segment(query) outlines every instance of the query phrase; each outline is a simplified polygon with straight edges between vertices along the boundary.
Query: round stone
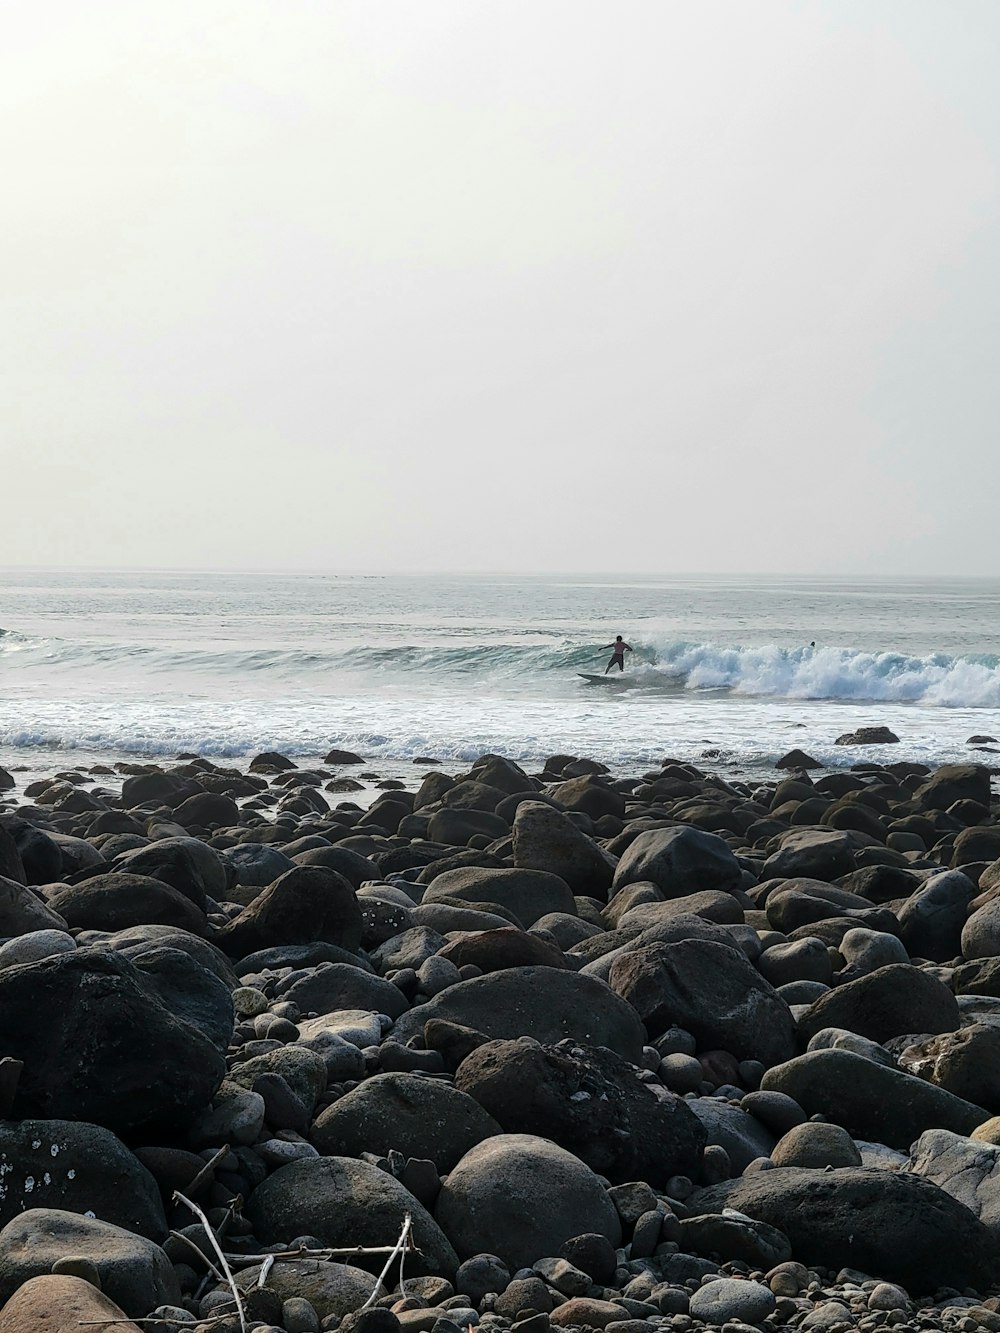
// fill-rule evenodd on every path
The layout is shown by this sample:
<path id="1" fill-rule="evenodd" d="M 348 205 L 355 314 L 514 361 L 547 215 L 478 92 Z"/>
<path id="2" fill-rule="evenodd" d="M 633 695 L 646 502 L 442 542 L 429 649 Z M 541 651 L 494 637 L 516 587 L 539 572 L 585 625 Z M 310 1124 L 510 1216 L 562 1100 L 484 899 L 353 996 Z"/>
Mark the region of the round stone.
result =
<path id="1" fill-rule="evenodd" d="M 776 1309 L 776 1297 L 769 1288 L 757 1282 L 732 1278 L 722 1278 L 705 1284 L 691 1295 L 689 1310 L 691 1316 L 713 1325 L 720 1325 L 732 1320 L 755 1324 L 760 1323 Z"/>

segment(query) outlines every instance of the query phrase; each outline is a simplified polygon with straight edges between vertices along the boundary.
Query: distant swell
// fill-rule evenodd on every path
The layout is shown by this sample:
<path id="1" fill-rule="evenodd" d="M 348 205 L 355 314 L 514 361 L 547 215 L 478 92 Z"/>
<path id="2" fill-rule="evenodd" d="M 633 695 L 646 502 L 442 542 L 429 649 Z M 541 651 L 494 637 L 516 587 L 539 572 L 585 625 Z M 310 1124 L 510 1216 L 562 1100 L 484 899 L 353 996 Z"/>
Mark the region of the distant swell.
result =
<path id="1" fill-rule="evenodd" d="M 170 689 L 172 677 L 215 679 L 248 686 L 255 680 L 279 685 L 312 684 L 331 673 L 360 675 L 377 684 L 459 679 L 465 686 L 550 677 L 584 689 L 577 672 L 603 672 L 608 653 L 592 646 L 569 643 L 543 646 L 514 643 L 412 645 L 304 651 L 296 648 L 207 648 L 71 642 L 59 639 L 34 639 L 0 628 L 0 681 L 40 684 L 48 673 L 63 676 L 151 678 L 159 689 Z M 993 655 L 955 657 L 937 654 L 920 657 L 835 647 L 742 646 L 678 641 L 635 645 L 636 653 L 628 662 L 628 682 L 635 691 L 708 691 L 746 697 L 865 702 L 915 703 L 948 708 L 1000 708 L 1000 658 Z"/>

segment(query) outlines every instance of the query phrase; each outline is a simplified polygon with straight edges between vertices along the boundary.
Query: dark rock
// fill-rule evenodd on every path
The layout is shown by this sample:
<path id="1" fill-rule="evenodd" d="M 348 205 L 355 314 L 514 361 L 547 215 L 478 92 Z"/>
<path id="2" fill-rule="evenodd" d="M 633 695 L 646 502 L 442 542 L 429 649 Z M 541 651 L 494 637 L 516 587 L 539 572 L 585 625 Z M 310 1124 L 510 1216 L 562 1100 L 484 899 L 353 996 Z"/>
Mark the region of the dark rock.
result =
<path id="1" fill-rule="evenodd" d="M 513 824 L 513 860 L 515 867 L 540 870 L 557 876 L 566 882 L 574 893 L 604 897 L 611 885 L 616 864 L 615 859 L 576 826 L 565 814 L 538 801 L 528 801 L 518 805 Z"/>
<path id="2" fill-rule="evenodd" d="M 995 1114 L 1000 1113 L 1000 1028 L 975 1023 L 958 1031 L 936 1036 L 907 1047 L 899 1057 L 900 1066 L 905 1070 Z"/>
<path id="3" fill-rule="evenodd" d="M 963 926 L 960 939 L 962 955 L 968 962 L 1000 956 L 1000 896 L 986 902 L 973 911 Z"/>
<path id="4" fill-rule="evenodd" d="M 195 1027 L 167 1011 L 149 977 L 121 954 L 100 950 L 80 949 L 0 972 L 0 1050 L 25 1062 L 13 1108 L 16 1117 L 62 1117 L 88 1121 L 122 1133 L 161 1125 L 174 1131 L 185 1126 L 218 1088 L 224 1074 L 224 1059 L 211 1040 Z"/>
<path id="5" fill-rule="evenodd" d="M 794 1127 L 785 1133 L 771 1151 L 771 1159 L 776 1167 L 816 1168 L 862 1166 L 862 1157 L 850 1135 L 839 1125 L 809 1121 Z"/>
<path id="6" fill-rule="evenodd" d="M 897 963 L 889 965 L 839 986 L 816 1001 L 799 1020 L 799 1030 L 807 1040 L 824 1028 L 843 1028 L 881 1043 L 890 1038 L 913 1032 L 933 1034 L 957 1030 L 961 1022 L 960 1010 L 954 996 L 938 978 L 908 964 Z"/>
<path id="7" fill-rule="evenodd" d="M 607 784 L 598 774 L 584 774 L 551 787 L 548 794 L 566 810 L 583 812 L 595 820 L 605 815 L 623 818 L 625 811 L 625 800 L 623 794 Z"/>
<path id="8" fill-rule="evenodd" d="M 786 934 L 796 929 L 829 919 L 844 917 L 854 918 L 856 924 L 877 930 L 895 930 L 897 924 L 893 914 L 886 908 L 875 907 L 866 899 L 851 893 L 844 889 L 812 878 L 797 877 L 787 880 L 768 895 L 765 909 L 768 923 L 774 929 Z"/>
<path id="9" fill-rule="evenodd" d="M 436 876 L 423 895 L 423 904 L 431 904 L 446 899 L 475 903 L 494 902 L 514 913 L 526 929 L 548 912 L 565 912 L 576 915 L 576 904 L 568 884 L 557 876 L 537 870 L 523 869 L 484 869 L 469 867 L 450 871 Z"/>
<path id="10" fill-rule="evenodd" d="M 281 1076 L 310 1115 L 327 1086 L 326 1062 L 314 1051 L 298 1044 L 288 1044 L 242 1062 L 228 1074 L 231 1081 L 249 1090 L 253 1089 L 258 1078 L 265 1074 L 277 1074 Z"/>
<path id="11" fill-rule="evenodd" d="M 294 866 L 291 858 L 275 847 L 259 843 L 241 843 L 234 847 L 224 849 L 220 854 L 222 860 L 230 870 L 237 884 L 248 887 L 264 888 Z"/>
<path id="12" fill-rule="evenodd" d="M 178 1303 L 181 1293 L 173 1267 L 159 1246 L 114 1224 L 51 1208 L 32 1208 L 8 1222 L 0 1233 L 0 1299 L 7 1301 L 26 1281 L 51 1272 L 54 1264 L 65 1258 L 86 1259 L 96 1266 L 101 1290 L 128 1315 L 140 1316 L 159 1305 Z"/>
<path id="13" fill-rule="evenodd" d="M 25 885 L 27 880 L 23 863 L 16 842 L 8 830 L 0 822 L 0 880 L 10 880 L 21 885 Z"/>
<path id="14" fill-rule="evenodd" d="M 539 966 L 566 968 L 568 965 L 562 951 L 539 937 L 514 927 L 465 934 L 445 945 L 440 951 L 440 956 L 460 967 L 471 964 L 485 973 L 512 967 Z"/>
<path id="15" fill-rule="evenodd" d="M 615 890 L 639 881 L 651 881 L 666 898 L 680 898 L 696 892 L 713 889 L 728 892 L 738 888 L 742 879 L 742 868 L 727 843 L 717 835 L 689 826 L 649 830 L 638 835 L 621 856 L 613 880 Z"/>
<path id="16" fill-rule="evenodd" d="M 950 984 L 958 995 L 966 994 L 991 996 L 1000 998 L 1000 956 L 972 961 L 956 968 L 952 974 Z"/>
<path id="17" fill-rule="evenodd" d="M 834 1270 L 845 1267 L 900 1283 L 915 1295 L 931 1293 L 941 1286 L 972 1286 L 984 1291 L 996 1281 L 997 1266 L 989 1231 L 962 1205 L 924 1179 L 901 1172 L 859 1168 L 820 1171 L 788 1168 L 760 1172 L 699 1192 L 697 1206 L 707 1212 L 729 1207 L 775 1226 L 789 1237 L 796 1260 Z"/>
<path id="18" fill-rule="evenodd" d="M 606 1045 L 627 1060 L 638 1063 L 645 1040 L 644 1029 L 634 1009 L 602 982 L 579 973 L 544 967 L 510 968 L 455 984 L 425 1004 L 412 1009 L 394 1024 L 393 1036 L 404 1042 L 422 1033 L 426 1022 L 439 1018 L 480 1031 L 487 1037 L 498 1039 L 531 1036 L 544 1044 L 554 1044 L 566 1037 L 596 1045 Z"/>
<path id="19" fill-rule="evenodd" d="M 29 888 L 22 883 L 0 876 L 0 936 L 10 938 L 31 934 L 35 932 L 55 930 L 65 932 L 67 924 L 63 917 L 49 907 Z"/>
<path id="20" fill-rule="evenodd" d="M 788 1007 L 740 951 L 710 941 L 689 939 L 670 944 L 652 944 L 621 956 L 611 968 L 610 987 L 634 1007 L 652 1035 L 675 1025 L 691 1032 L 702 1047 L 726 1049 L 739 1059 L 756 1059 L 769 1066 L 788 1059 L 795 1053 L 795 1025 Z"/>
<path id="21" fill-rule="evenodd" d="M 195 935 L 205 935 L 208 928 L 205 914 L 183 893 L 158 879 L 124 872 L 110 872 L 97 875 L 78 884 L 58 889 L 49 899 L 49 906 L 73 929 L 92 929 L 113 932 L 139 925 L 156 924 L 179 928 Z"/>
<path id="22" fill-rule="evenodd" d="M 674 1174 L 696 1175 L 706 1137 L 700 1124 L 681 1098 L 657 1096 L 636 1077 L 635 1069 L 610 1050 L 568 1042 L 547 1046 L 523 1039 L 490 1042 L 475 1049 L 458 1067 L 455 1084 L 481 1104 L 508 1134 L 527 1134 L 549 1139 L 567 1149 L 600 1174 L 618 1182 L 642 1179 L 661 1186 Z"/>
<path id="23" fill-rule="evenodd" d="M 769 1156 L 776 1138 L 761 1122 L 738 1107 L 716 1098 L 700 1097 L 688 1103 L 705 1128 L 708 1144 L 724 1149 L 734 1174 L 741 1173 L 753 1160 Z"/>
<path id="24" fill-rule="evenodd" d="M 407 1268 L 411 1275 L 422 1273 L 454 1274 L 458 1261 L 451 1244 L 421 1204 L 393 1176 L 366 1162 L 340 1157 L 320 1157 L 299 1160 L 277 1170 L 252 1192 L 245 1211 L 257 1237 L 266 1244 L 284 1243 L 301 1234 L 313 1235 L 326 1247 L 380 1246 L 393 1242 L 401 1230 L 405 1213 L 413 1217 L 413 1239 L 421 1255 L 407 1257 Z M 358 1265 L 380 1271 L 385 1256 L 365 1256 Z"/>
<path id="25" fill-rule="evenodd" d="M 394 1019 L 399 1017 L 408 1009 L 407 1001 L 396 986 L 358 967 L 339 962 L 322 964 L 282 992 L 281 999 L 295 1003 L 303 1013 L 313 1011 L 318 1014 L 329 1014 L 344 1010 L 358 1009 L 387 1014 Z"/>
<path id="26" fill-rule="evenodd" d="M 375 1288 L 374 1275 L 352 1265 L 309 1258 L 297 1260 L 279 1260 L 268 1270 L 264 1291 L 278 1300 L 278 1316 L 287 1330 L 293 1326 L 282 1313 L 283 1303 L 293 1299 L 306 1299 L 319 1319 L 340 1318 L 339 1330 L 353 1329 L 357 1333 L 399 1333 L 399 1322 L 389 1310 L 377 1307 L 360 1310 Z M 238 1286 L 251 1295 L 260 1290 L 257 1285 L 262 1270 L 256 1266 L 241 1271 L 236 1278 Z"/>
<path id="27" fill-rule="evenodd" d="M 909 896 L 897 913 L 900 936 L 911 955 L 942 963 L 954 957 L 960 952 L 962 932 L 969 905 L 978 892 L 976 885 L 964 874 L 954 869 L 930 876 L 919 889 Z"/>
<path id="28" fill-rule="evenodd" d="M 296 769 L 297 765 L 289 758 L 277 752 L 262 752 L 252 759 L 248 767 L 250 773 L 263 772 L 267 773 L 284 771 Z"/>
<path id="29" fill-rule="evenodd" d="M 809 878 L 828 882 L 853 870 L 855 866 L 854 853 L 849 836 L 844 832 L 825 829 L 805 828 L 795 829 L 781 835 L 778 850 L 768 857 L 761 872 L 762 878 Z"/>
<path id="30" fill-rule="evenodd" d="M 324 1156 L 359 1157 L 364 1151 L 386 1156 L 392 1148 L 406 1156 L 432 1160 L 440 1172 L 449 1171 L 465 1153 L 484 1139 L 502 1132 L 501 1127 L 466 1091 L 412 1073 L 386 1073 L 370 1078 L 323 1111 L 313 1126 L 311 1140 Z"/>
<path id="31" fill-rule="evenodd" d="M 234 989 L 240 982 L 229 961 L 222 952 L 209 942 L 184 930 L 168 926 L 153 924 L 133 927 L 117 932 L 103 941 L 103 947 L 115 950 L 134 960 L 145 953 L 163 948 L 182 951 L 187 954 L 196 962 L 219 978 L 230 989 Z"/>
<path id="32" fill-rule="evenodd" d="M 482 835 L 492 839 L 504 837 L 509 831 L 508 823 L 497 815 L 484 811 L 463 810 L 446 808 L 433 813 L 428 824 L 428 836 L 432 841 L 455 847 L 467 846 L 471 838 Z"/>
<path id="33" fill-rule="evenodd" d="M 962 800 L 971 800 L 988 809 L 990 804 L 990 774 L 987 766 L 975 764 L 961 764 L 940 766 L 914 793 L 914 803 L 922 811 L 934 810 L 947 811 L 949 807 Z"/>
<path id="34" fill-rule="evenodd" d="M 479 1305 L 484 1295 L 488 1292 L 498 1293 L 504 1291 L 510 1282 L 510 1271 L 498 1256 L 487 1254 L 478 1254 L 464 1261 L 458 1268 L 455 1279 L 456 1290 L 467 1295 L 475 1305 Z M 614 1253 L 612 1249 L 612 1277 L 614 1270 Z"/>
<path id="35" fill-rule="evenodd" d="M 185 828 L 231 827 L 239 821 L 239 811 L 236 801 L 231 797 L 221 793 L 207 792 L 199 792 L 188 797 L 174 808 L 174 816 L 177 822 Z"/>
<path id="36" fill-rule="evenodd" d="M 572 1154 L 544 1139 L 528 1135 L 504 1135 L 485 1140 L 463 1157 L 444 1182 L 434 1214 L 462 1258 L 485 1252 L 498 1254 L 511 1270 L 532 1265 L 537 1259 L 558 1254 L 564 1242 L 586 1230 L 603 1235 L 615 1246 L 621 1241 L 620 1221 L 610 1199 L 594 1173 Z"/>
<path id="37" fill-rule="evenodd" d="M 226 983 L 183 949 L 149 947 L 120 952 L 136 967 L 147 990 L 158 998 L 168 1013 L 202 1033 L 223 1055 L 227 1051 L 234 1027 L 234 1006 L 231 992 Z"/>
<path id="38" fill-rule="evenodd" d="M 367 881 L 378 881 L 382 877 L 379 868 L 374 861 L 346 847 L 332 846 L 312 848 L 295 854 L 294 858 L 296 865 L 323 866 L 335 871 L 342 876 L 357 890 Z"/>
<path id="39" fill-rule="evenodd" d="M 808 770 L 822 768 L 822 764 L 800 749 L 792 749 L 776 761 L 775 769 Z"/>
<path id="40" fill-rule="evenodd" d="M 98 1125 L 62 1120 L 0 1120 L 0 1161 L 4 1165 L 0 1195 L 0 1227 L 30 1208 L 56 1209 L 74 1213 L 91 1212 L 99 1219 L 158 1242 L 166 1235 L 166 1221 L 157 1185 L 148 1171 L 112 1132 Z"/>
<path id="41" fill-rule="evenodd" d="M 894 744 L 899 742 L 899 737 L 892 732 L 888 727 L 882 726 L 860 727 L 854 733 L 846 733 L 838 737 L 834 743 L 839 746 L 856 746 Z"/>
<path id="42" fill-rule="evenodd" d="M 116 858 L 114 870 L 131 874 L 148 876 L 168 884 L 186 896 L 201 910 L 205 910 L 205 896 L 218 900 L 224 896 L 229 880 L 226 867 L 216 851 L 200 840 L 190 837 L 172 837 L 160 839 L 146 846 L 132 850 Z"/>
<path id="43" fill-rule="evenodd" d="M 783 1092 L 800 1104 L 808 1115 L 820 1113 L 843 1128 L 856 1140 L 873 1141 L 904 1150 L 926 1129 L 940 1127 L 968 1135 L 989 1116 L 985 1110 L 923 1080 L 842 1049 L 822 1049 L 809 1052 L 768 1071 L 762 1081 L 762 1090 Z"/>
<path id="44" fill-rule="evenodd" d="M 354 890 L 345 878 L 329 868 L 316 866 L 297 867 L 279 877 L 215 936 L 215 942 L 231 957 L 239 958 L 249 953 L 281 945 L 310 943 L 322 941 L 355 951 L 360 944 L 362 926 L 361 913 Z"/>

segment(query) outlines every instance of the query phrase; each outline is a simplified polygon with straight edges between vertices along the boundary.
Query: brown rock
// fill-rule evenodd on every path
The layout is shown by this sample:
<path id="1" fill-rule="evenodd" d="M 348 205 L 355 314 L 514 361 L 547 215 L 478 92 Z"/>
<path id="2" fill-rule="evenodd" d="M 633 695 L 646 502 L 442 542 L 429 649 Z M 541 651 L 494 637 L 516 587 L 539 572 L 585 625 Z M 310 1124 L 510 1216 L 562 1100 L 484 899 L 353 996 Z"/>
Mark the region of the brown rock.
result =
<path id="1" fill-rule="evenodd" d="M 139 1326 L 127 1320 L 121 1308 L 89 1283 L 77 1277 L 58 1275 L 42 1275 L 29 1280 L 7 1301 L 0 1313 L 0 1333 L 80 1333 L 80 1327 L 90 1321 L 106 1320 L 108 1324 L 98 1324 L 97 1328 L 113 1329 L 115 1333 L 140 1333 Z"/>

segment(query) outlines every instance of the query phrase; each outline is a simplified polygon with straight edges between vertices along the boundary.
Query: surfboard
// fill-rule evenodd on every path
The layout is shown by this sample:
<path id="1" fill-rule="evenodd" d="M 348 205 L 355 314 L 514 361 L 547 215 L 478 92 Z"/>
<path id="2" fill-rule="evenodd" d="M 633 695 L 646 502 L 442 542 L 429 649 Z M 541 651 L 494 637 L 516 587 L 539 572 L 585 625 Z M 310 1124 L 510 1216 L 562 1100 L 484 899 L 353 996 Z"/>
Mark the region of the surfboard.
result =
<path id="1" fill-rule="evenodd" d="M 627 683 L 625 676 L 621 673 L 617 673 L 612 675 L 581 673 L 577 673 L 579 677 L 592 684 L 607 684 L 614 685 Z"/>

